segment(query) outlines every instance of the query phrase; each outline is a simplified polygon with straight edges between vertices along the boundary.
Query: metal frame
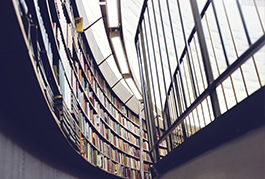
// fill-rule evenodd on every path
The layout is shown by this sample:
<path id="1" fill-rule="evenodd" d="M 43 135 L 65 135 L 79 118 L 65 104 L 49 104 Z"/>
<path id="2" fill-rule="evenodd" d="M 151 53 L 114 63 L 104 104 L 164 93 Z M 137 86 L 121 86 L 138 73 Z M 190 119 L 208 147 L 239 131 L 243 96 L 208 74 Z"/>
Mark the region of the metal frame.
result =
<path id="1" fill-rule="evenodd" d="M 184 49 L 179 57 L 178 55 L 177 42 L 180 39 L 175 39 L 175 30 L 173 26 L 173 19 L 169 4 L 170 0 L 166 0 L 166 9 L 169 19 L 170 31 L 174 48 L 174 54 L 177 65 L 173 74 L 169 67 L 169 72 L 171 82 L 167 90 L 166 87 L 165 70 L 162 65 L 162 78 L 164 85 L 164 91 L 166 92 L 165 101 L 161 101 L 163 93 L 160 88 L 161 81 L 159 77 L 157 59 L 160 58 L 161 65 L 165 60 L 170 68 L 169 50 L 167 44 L 165 26 L 163 23 L 163 15 L 161 7 L 161 2 L 157 1 L 159 7 L 154 7 L 154 0 L 145 0 L 143 6 L 135 38 L 135 42 L 138 55 L 144 101 L 146 116 L 148 122 L 149 128 L 148 134 L 151 141 L 150 156 L 156 156 L 152 159 L 155 163 L 163 158 L 159 153 L 159 144 L 165 140 L 168 142 L 167 151 L 169 152 L 183 142 L 189 137 L 193 135 L 199 130 L 220 116 L 221 112 L 219 98 L 224 97 L 226 108 L 226 112 L 229 108 L 223 82 L 227 79 L 231 82 L 232 92 L 236 100 L 235 106 L 238 102 L 237 93 L 233 79 L 233 73 L 238 69 L 240 74 L 247 97 L 249 94 L 241 65 L 251 58 L 254 64 L 254 69 L 257 75 L 257 80 L 261 89 L 263 84 L 260 76 L 254 55 L 260 49 L 265 46 L 265 32 L 255 1 L 254 1 L 257 14 L 264 34 L 256 41 L 252 42 L 240 2 L 236 0 L 240 21 L 244 27 L 242 30 L 249 45 L 249 48 L 243 53 L 239 57 L 235 43 L 234 34 L 224 2 L 222 0 L 223 7 L 221 7 L 225 17 L 228 28 L 228 32 L 231 37 L 231 42 L 234 46 L 234 51 L 236 55 L 236 60 L 231 64 L 228 58 L 227 47 L 224 40 L 224 34 L 218 16 L 214 0 L 207 0 L 200 14 L 196 0 L 189 0 L 194 21 L 194 25 L 188 38 L 186 38 L 182 9 L 179 0 L 175 0 L 177 6 L 184 43 Z M 211 7 L 219 36 L 220 43 L 224 57 L 223 61 L 227 68 L 222 72 L 220 72 L 215 51 L 214 43 L 206 14 Z M 162 129 L 160 125 L 154 127 L 155 119 L 151 114 L 155 111 L 157 115 L 159 106 L 150 95 L 155 93 L 154 85 L 158 85 L 158 92 L 161 105 L 165 102 L 161 109 L 165 127 Z M 218 76 L 214 78 L 211 59 L 215 64 L 218 72 Z M 159 139 L 151 139 L 150 136 L 155 133 L 158 126 Z M 205 34 L 207 30 L 211 42 L 207 45 Z M 162 45 L 165 45 L 165 56 L 162 55 Z M 220 95 L 217 90 L 219 86 L 222 88 L 222 94 Z M 156 73 L 157 78 L 156 81 L 150 71 Z M 210 121 L 206 121 L 205 112 L 206 110 Z M 211 50 L 215 57 L 210 57 L 209 50 Z M 203 86 L 203 90 L 199 90 L 199 82 Z M 161 34 L 159 34 L 158 28 L 163 29 Z M 158 21 L 162 24 L 160 28 L 157 23 Z M 155 43 L 154 31 L 157 34 Z M 163 136 L 160 130 L 165 129 Z M 152 69 L 151 62 L 156 68 Z M 195 69 L 195 62 L 199 65 Z M 206 77 L 206 84 L 204 84 L 204 77 Z M 192 126 L 197 122 L 199 126 Z M 207 24 L 204 30 L 203 23 Z M 153 20 L 151 23 L 151 14 L 152 13 Z M 149 13 L 150 9 L 151 7 L 153 12 Z M 144 53 L 141 57 L 141 49 Z M 158 49 L 155 49 L 156 42 Z M 201 120 L 198 113 L 201 113 Z M 153 56 L 149 53 L 154 53 Z"/>

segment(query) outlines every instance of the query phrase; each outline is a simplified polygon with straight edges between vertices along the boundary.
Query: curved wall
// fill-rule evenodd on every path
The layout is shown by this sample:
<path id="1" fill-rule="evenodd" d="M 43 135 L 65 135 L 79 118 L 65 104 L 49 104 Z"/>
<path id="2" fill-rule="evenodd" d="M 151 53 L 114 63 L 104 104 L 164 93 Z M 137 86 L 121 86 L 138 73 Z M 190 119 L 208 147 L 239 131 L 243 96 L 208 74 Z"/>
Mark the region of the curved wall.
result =
<path id="1" fill-rule="evenodd" d="M 28 133 L 19 125 L 17 120 L 12 118 L 2 107 L 2 103 L 1 102 L 0 111 L 0 167 L 1 179 L 47 179 L 45 178 L 54 179 L 69 179 L 86 178 L 81 174 L 73 169 L 74 167 L 63 161 L 59 158 L 52 154 L 52 152 L 41 146 L 39 141 L 32 139 L 32 134 Z"/>
<path id="2" fill-rule="evenodd" d="M 29 36 L 26 28 L 28 24 L 22 19 L 23 13 L 18 5 L 17 0 L 1 2 L 1 7 L 5 7 L 0 12 L 2 22 L 7 28 L 0 28 L 0 83 L 1 81 L 0 91 L 0 179 L 42 179 L 46 178 L 53 179 L 73 179 L 77 178 L 81 179 L 102 178 L 120 178 L 90 164 L 77 152 L 73 148 L 69 143 L 59 124 L 52 105 L 47 96 L 48 90 L 47 86 L 42 85 L 48 81 L 51 82 L 51 77 L 46 81 L 42 79 L 42 75 L 41 63 L 45 63 L 46 58 L 42 61 L 37 61 L 32 45 L 36 39 L 33 39 L 34 31 L 31 31 Z M 35 3 L 28 3 L 32 7 Z M 51 73 L 46 69 L 45 73 Z M 47 55 L 41 51 L 43 56 Z M 35 27 L 33 23 L 31 27 Z M 35 10 L 30 13 L 35 13 Z M 55 92 L 59 89 L 54 89 Z"/>
<path id="3" fill-rule="evenodd" d="M 174 169 L 159 177 L 159 179 L 177 178 L 196 179 L 226 179 L 230 178 L 239 179 L 248 179 L 250 178 L 261 179 L 265 177 L 264 172 L 264 134 L 265 128 L 263 127 L 253 131 L 252 131 L 243 136 L 238 139 L 225 144 L 214 150 L 209 151 L 198 157 L 184 164 L 179 167 Z"/>

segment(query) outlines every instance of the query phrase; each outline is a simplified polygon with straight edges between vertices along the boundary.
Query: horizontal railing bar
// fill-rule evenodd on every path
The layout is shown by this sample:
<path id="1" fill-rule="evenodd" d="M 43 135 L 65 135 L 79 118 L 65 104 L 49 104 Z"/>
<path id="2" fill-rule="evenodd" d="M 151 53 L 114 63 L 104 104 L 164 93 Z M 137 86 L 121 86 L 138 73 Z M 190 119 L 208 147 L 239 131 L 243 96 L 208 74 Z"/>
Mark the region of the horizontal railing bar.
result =
<path id="1" fill-rule="evenodd" d="M 253 56 L 255 52 L 256 52 L 265 45 L 265 34 L 262 35 L 264 36 L 262 36 L 252 45 L 232 64 L 214 81 L 212 82 L 211 86 L 215 87 L 222 83 L 224 79 L 225 79 L 229 76 L 240 66 L 247 60 L 252 56 Z"/>
<path id="2" fill-rule="evenodd" d="M 232 64 L 214 81 L 208 87 L 184 112 L 180 116 L 168 129 L 161 137 L 159 140 L 157 140 L 150 150 L 149 153 L 151 153 L 157 145 L 163 141 L 166 137 L 170 135 L 173 130 L 191 113 L 194 108 L 198 106 L 200 102 L 201 102 L 214 90 L 215 90 L 218 85 L 219 85 L 229 76 L 239 67 L 247 60 L 256 52 L 265 45 L 265 34 L 262 36 L 251 46 Z"/>

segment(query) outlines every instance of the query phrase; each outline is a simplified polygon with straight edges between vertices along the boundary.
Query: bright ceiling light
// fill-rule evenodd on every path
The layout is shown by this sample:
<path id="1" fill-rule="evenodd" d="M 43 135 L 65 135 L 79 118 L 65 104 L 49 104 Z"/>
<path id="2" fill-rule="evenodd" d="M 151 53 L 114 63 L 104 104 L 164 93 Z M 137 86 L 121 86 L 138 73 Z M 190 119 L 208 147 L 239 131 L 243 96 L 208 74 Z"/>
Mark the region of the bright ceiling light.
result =
<path id="1" fill-rule="evenodd" d="M 132 79 L 133 78 L 128 78 L 126 79 L 125 79 L 128 85 L 132 91 L 134 95 L 135 95 L 138 100 L 142 99 L 142 97 L 135 85 L 135 84 Z"/>
<path id="2" fill-rule="evenodd" d="M 123 74 L 128 74 L 129 72 L 125 55 L 121 41 L 120 36 L 113 36 L 115 37 L 111 37 L 112 44 L 114 48 L 115 53 L 121 70 L 122 75 Z"/>
<path id="3" fill-rule="evenodd" d="M 118 7 L 118 0 L 106 0 L 107 8 L 107 12 L 108 24 L 109 28 L 111 28 L 118 27 L 119 25 Z"/>

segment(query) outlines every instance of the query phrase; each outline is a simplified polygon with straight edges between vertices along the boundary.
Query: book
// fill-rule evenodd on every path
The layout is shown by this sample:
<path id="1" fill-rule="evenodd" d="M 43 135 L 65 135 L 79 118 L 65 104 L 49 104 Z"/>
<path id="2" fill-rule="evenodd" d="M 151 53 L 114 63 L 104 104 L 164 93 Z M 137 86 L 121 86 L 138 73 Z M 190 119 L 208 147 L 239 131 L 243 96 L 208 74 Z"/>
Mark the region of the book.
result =
<path id="1" fill-rule="evenodd" d="M 69 109 L 69 115 L 64 110 L 60 116 L 61 127 L 65 135 L 73 145 L 88 162 L 110 172 L 123 177 L 135 178 L 139 175 L 140 151 L 138 147 L 140 143 L 139 136 L 140 132 L 139 125 L 139 120 L 136 114 L 128 108 L 114 92 L 102 74 L 94 58 L 85 35 L 75 32 L 83 29 L 75 26 L 80 23 L 75 24 L 73 11 L 74 11 L 69 0 L 64 1 L 55 0 L 56 12 L 51 11 L 52 18 L 55 22 L 49 23 L 51 24 L 49 36 L 45 35 L 44 40 L 48 48 L 47 51 L 49 57 L 52 57 L 53 49 L 49 51 L 50 35 L 57 36 L 51 39 L 57 40 L 58 53 L 53 57 L 60 58 L 56 62 L 55 58 L 51 58 L 53 67 L 52 69 L 66 104 Z M 151 160 L 146 150 L 143 157 L 147 160 Z M 41 22 L 40 27 L 44 32 L 46 23 Z M 144 148 L 148 149 L 148 144 L 146 139 Z M 37 19 L 41 14 L 41 12 L 37 12 Z M 44 18 L 41 20 L 46 20 L 49 18 Z M 148 134 L 144 133 L 145 138 Z M 58 16 L 58 21 L 55 17 Z M 75 15 L 79 13 L 75 12 Z M 144 123 L 144 129 L 146 124 Z"/>
<path id="2" fill-rule="evenodd" d="M 103 161 L 103 157 L 101 153 L 98 153 L 97 158 L 97 166 L 101 168 L 104 166 L 102 166 L 103 162 L 102 159 Z"/>
<path id="3" fill-rule="evenodd" d="M 100 132 L 101 130 L 101 122 L 99 114 L 94 114 L 93 116 L 95 128 Z"/>

